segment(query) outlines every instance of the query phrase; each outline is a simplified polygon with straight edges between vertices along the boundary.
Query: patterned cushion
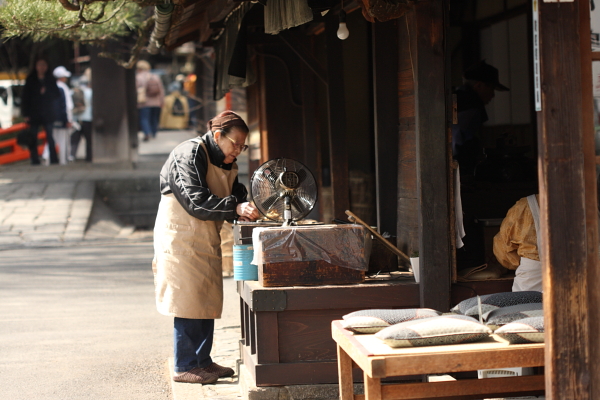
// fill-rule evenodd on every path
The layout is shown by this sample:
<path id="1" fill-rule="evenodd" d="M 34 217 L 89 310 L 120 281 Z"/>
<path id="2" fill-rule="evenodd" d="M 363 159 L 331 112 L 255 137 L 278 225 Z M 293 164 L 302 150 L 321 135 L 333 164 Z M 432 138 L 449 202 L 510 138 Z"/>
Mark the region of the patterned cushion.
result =
<path id="1" fill-rule="evenodd" d="M 382 340 L 391 347 L 411 347 L 437 345 L 442 345 L 473 342 L 483 339 L 489 336 L 491 331 L 488 327 L 480 323 L 473 318 L 461 315 L 445 315 L 441 316 L 405 322 L 394 325 L 380 331 L 375 336 Z"/>
<path id="2" fill-rule="evenodd" d="M 441 313 L 432 309 L 373 309 L 369 310 L 364 310 L 353 312 L 344 316 L 342 324 L 344 328 L 357 333 L 365 333 L 370 334 L 375 333 L 389 326 L 399 323 L 412 320 L 439 316 Z"/>
<path id="3" fill-rule="evenodd" d="M 505 325 L 514 321 L 530 317 L 543 316 L 543 307 L 542 303 L 532 303 L 528 304 L 520 304 L 518 305 L 500 308 L 490 312 L 487 316 L 486 324 L 493 329 Z"/>
<path id="4" fill-rule="evenodd" d="M 538 316 L 536 317 L 525 318 L 505 325 L 495 331 L 495 334 L 514 344 L 523 343 L 544 343 L 544 316 Z"/>
<path id="5" fill-rule="evenodd" d="M 481 303 L 482 317 L 485 318 L 488 313 L 496 309 L 519 304 L 538 303 L 542 303 L 542 293 L 537 291 L 523 291 L 521 292 L 504 292 L 479 296 Z M 461 302 L 451 310 L 456 313 L 465 315 L 479 317 L 478 297 L 476 296 Z"/>

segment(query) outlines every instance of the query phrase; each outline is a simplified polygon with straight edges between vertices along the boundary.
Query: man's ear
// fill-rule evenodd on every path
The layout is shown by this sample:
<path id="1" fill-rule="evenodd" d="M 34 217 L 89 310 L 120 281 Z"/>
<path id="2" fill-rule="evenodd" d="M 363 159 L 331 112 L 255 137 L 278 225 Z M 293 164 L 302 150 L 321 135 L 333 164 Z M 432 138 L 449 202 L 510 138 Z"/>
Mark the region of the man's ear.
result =
<path id="1" fill-rule="evenodd" d="M 219 139 L 221 135 L 221 131 L 220 130 L 216 130 L 213 135 L 214 135 L 214 137 L 215 141 Z"/>

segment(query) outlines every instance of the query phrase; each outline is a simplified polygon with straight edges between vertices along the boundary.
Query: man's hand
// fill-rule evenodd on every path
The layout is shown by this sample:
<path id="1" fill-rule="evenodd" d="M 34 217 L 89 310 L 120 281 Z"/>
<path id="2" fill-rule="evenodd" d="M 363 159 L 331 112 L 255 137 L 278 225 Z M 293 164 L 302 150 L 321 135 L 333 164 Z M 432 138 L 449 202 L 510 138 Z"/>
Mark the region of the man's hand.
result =
<path id="1" fill-rule="evenodd" d="M 240 216 L 240 220 L 245 221 L 254 221 L 259 217 L 259 213 L 257 209 L 254 204 L 247 202 L 243 203 L 239 203 L 236 208 L 236 213 Z"/>

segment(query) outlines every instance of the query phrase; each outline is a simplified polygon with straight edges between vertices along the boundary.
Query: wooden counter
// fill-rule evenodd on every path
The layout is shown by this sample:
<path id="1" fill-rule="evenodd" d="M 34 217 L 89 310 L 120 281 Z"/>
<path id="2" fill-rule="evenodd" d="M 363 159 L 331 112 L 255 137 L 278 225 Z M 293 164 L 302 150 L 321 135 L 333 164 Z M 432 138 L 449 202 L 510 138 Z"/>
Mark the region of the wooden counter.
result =
<path id="1" fill-rule="evenodd" d="M 301 384 L 337 383 L 337 356 L 336 345 L 331 336 L 331 321 L 338 319 L 348 313 L 367 308 L 413 308 L 419 306 L 419 286 L 413 281 L 386 281 L 349 285 L 332 285 L 313 287 L 275 287 L 264 288 L 255 281 L 240 281 L 237 286 L 240 297 L 242 324 L 242 339 L 240 343 L 241 359 L 253 376 L 257 386 L 269 386 Z"/>
<path id="2" fill-rule="evenodd" d="M 239 281 L 237 289 L 240 296 L 242 338 L 240 342 L 240 352 L 242 361 L 254 377 L 256 386 L 269 386 L 301 384 L 338 383 L 336 344 L 331 337 L 331 321 L 340 319 L 346 314 L 357 310 L 379 308 L 398 309 L 419 307 L 419 286 L 410 277 L 399 280 L 369 281 L 361 284 L 316 286 L 263 287 L 256 281 Z M 476 294 L 480 295 L 511 290 L 512 281 L 487 281 L 463 283 L 452 285 L 452 298 L 454 304 Z"/>

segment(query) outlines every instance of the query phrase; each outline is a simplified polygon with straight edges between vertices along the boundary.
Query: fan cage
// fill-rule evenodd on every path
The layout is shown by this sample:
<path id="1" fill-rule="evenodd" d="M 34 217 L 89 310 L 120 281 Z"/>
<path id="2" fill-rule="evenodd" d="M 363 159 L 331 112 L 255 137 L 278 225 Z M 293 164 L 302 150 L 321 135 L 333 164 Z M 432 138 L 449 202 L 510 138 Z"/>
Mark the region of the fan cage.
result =
<path id="1" fill-rule="evenodd" d="M 278 222 L 284 222 L 285 197 L 289 196 L 292 212 L 292 221 L 296 222 L 302 219 L 311 212 L 317 202 L 317 186 L 313 175 L 305 165 L 295 160 L 283 158 L 269 160 L 261 165 L 253 174 L 250 182 L 251 196 L 257 208 L 267 219 Z M 299 180 L 298 187 L 294 189 L 288 188 L 281 184 L 279 178 L 285 171 L 297 173 Z"/>

